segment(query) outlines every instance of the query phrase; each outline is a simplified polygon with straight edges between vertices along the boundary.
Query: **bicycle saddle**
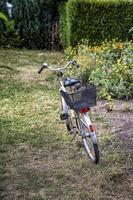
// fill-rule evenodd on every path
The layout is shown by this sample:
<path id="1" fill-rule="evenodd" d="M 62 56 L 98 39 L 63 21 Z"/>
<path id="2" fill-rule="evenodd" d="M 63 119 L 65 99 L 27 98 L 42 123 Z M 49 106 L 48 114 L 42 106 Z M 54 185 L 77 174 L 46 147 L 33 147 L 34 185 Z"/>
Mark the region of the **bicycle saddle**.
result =
<path id="1" fill-rule="evenodd" d="M 80 80 L 74 79 L 72 79 L 68 77 L 64 80 L 64 87 L 71 86 L 76 85 L 74 84 L 80 83 Z"/>

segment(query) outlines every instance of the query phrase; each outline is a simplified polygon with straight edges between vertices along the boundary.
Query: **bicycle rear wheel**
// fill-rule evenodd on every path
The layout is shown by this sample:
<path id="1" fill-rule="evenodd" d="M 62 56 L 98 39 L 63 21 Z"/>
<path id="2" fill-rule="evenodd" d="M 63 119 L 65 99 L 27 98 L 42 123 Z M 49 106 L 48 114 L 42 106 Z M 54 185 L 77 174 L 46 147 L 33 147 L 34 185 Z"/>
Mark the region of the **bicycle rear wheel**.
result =
<path id="1" fill-rule="evenodd" d="M 82 113 L 82 118 L 79 118 L 79 122 L 80 132 L 82 136 L 82 140 L 83 144 L 84 147 L 86 152 L 89 159 L 96 164 L 100 163 L 99 162 L 99 147 L 98 147 L 96 134 L 94 130 L 93 126 L 90 119 L 88 115 L 88 113 L 84 113 L 83 115 Z"/>
<path id="2" fill-rule="evenodd" d="M 86 138 L 81 139 L 83 140 L 83 144 L 88 156 L 90 160 L 96 164 L 100 163 L 99 162 L 99 151 L 98 144 L 96 143 L 94 144 L 93 142 L 91 145 L 91 138 L 86 137 Z"/>

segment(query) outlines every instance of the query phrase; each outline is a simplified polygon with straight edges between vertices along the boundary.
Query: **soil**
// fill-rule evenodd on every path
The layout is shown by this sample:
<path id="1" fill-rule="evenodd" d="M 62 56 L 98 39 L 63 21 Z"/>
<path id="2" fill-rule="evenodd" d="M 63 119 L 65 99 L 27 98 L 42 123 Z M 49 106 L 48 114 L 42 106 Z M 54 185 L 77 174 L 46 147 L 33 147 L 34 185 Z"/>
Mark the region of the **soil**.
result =
<path id="1" fill-rule="evenodd" d="M 104 101 L 99 101 L 96 107 L 95 111 L 98 113 L 100 113 L 100 116 L 106 119 L 109 123 L 110 128 L 112 133 L 117 134 L 117 135 L 120 139 L 120 140 L 124 145 L 123 144 L 124 149 L 128 152 L 133 152 L 133 100 L 126 101 L 118 100 L 113 100 L 113 110 L 110 112 L 109 113 L 106 107 L 106 102 Z"/>

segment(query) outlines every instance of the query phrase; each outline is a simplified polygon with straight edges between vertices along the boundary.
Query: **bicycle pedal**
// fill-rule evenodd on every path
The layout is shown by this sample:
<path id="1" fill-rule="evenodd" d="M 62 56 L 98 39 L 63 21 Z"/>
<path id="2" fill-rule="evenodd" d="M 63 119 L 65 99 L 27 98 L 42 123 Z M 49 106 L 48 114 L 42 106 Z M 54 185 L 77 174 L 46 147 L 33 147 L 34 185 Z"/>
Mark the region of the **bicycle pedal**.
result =
<path id="1" fill-rule="evenodd" d="M 64 113 L 60 115 L 60 119 L 63 120 L 69 119 L 68 118 L 68 114 L 66 113 Z"/>

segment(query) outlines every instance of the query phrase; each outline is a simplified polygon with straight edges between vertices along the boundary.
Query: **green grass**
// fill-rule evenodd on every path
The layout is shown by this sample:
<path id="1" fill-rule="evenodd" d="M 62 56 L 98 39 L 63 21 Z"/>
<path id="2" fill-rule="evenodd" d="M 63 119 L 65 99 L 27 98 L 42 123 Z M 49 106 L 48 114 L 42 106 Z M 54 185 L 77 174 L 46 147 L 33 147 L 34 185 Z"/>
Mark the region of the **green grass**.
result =
<path id="1" fill-rule="evenodd" d="M 58 63 L 63 58 L 63 54 L 54 52 L 18 50 L 7 50 L 1 49 L 0 52 L 0 199 L 37 200 L 83 200 L 112 200 L 116 199 L 123 200 L 128 200 L 132 199 L 132 175 L 125 172 L 132 167 L 132 159 L 131 154 L 126 155 L 117 137 L 111 134 L 106 120 L 97 115 L 95 122 L 100 141 L 101 161 L 97 167 L 89 161 L 84 153 L 83 149 L 79 149 L 75 141 L 70 147 L 71 136 L 68 135 L 64 123 L 59 119 L 60 109 L 60 98 L 58 94 L 57 86 L 55 78 L 56 77 L 46 70 L 42 75 L 37 75 L 37 71 L 43 62 L 47 62 L 53 65 Z"/>

